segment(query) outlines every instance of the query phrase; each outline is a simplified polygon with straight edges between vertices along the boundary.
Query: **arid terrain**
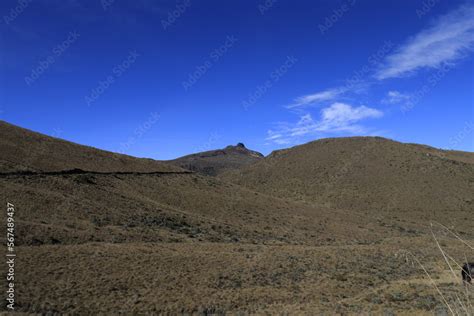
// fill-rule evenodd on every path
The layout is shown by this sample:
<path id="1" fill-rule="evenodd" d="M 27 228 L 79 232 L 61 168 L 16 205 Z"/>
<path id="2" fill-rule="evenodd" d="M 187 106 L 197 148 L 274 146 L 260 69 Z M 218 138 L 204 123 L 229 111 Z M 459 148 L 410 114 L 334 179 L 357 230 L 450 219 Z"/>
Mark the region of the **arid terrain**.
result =
<path id="1" fill-rule="evenodd" d="M 264 158 L 264 156 L 260 153 L 247 149 L 243 143 L 240 143 L 235 146 L 227 146 L 226 148 L 218 150 L 214 150 L 188 155 L 174 160 L 171 162 L 183 168 L 207 175 L 215 176 L 229 170 L 234 170 L 254 163 Z"/>
<path id="2" fill-rule="evenodd" d="M 379 137 L 361 137 L 324 139 L 272 153 L 267 157 L 238 145 L 167 161 L 134 158 L 72 143 L 43 135 L 0 121 L 0 194 L 5 210 L 7 201 L 15 205 L 17 263 L 16 264 L 17 312 L 47 314 L 194 314 L 205 315 L 238 314 L 301 314 L 474 315 L 474 286 L 461 283 L 460 264 L 474 260 L 474 153 L 441 150 L 422 145 L 401 143 Z M 1 264 L 1 273 L 5 276 L 7 267 Z"/>

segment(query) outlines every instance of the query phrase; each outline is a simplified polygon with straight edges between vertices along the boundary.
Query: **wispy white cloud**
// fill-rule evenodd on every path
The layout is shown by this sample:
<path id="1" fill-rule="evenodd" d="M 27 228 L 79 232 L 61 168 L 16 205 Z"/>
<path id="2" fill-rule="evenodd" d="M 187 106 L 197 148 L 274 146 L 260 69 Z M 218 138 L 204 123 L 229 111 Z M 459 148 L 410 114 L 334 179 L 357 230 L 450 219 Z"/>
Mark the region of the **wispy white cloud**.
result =
<path id="1" fill-rule="evenodd" d="M 322 118 L 319 124 L 319 130 L 324 132 L 347 131 L 352 131 L 355 127 L 354 123 L 369 118 L 379 118 L 383 116 L 382 112 L 376 109 L 363 106 L 356 107 L 343 103 L 335 103 L 321 111 Z"/>
<path id="2" fill-rule="evenodd" d="M 285 145 L 290 144 L 292 143 L 292 139 L 282 133 L 271 130 L 270 130 L 266 133 L 268 133 L 268 137 L 266 139 L 267 141 L 275 143 L 279 145 Z"/>
<path id="3" fill-rule="evenodd" d="M 412 95 L 404 93 L 394 90 L 388 92 L 386 97 L 382 100 L 382 103 L 389 104 L 401 104 L 409 102 L 412 98 Z"/>
<path id="4" fill-rule="evenodd" d="M 275 130 L 268 131 L 266 140 L 272 142 L 279 144 L 289 144 L 293 143 L 303 136 L 315 134 L 327 134 L 344 132 L 354 134 L 361 134 L 366 133 L 366 128 L 358 123 L 364 119 L 379 118 L 383 116 L 383 112 L 376 109 L 365 106 L 355 107 L 345 103 L 337 102 L 321 110 L 319 120 L 314 120 L 311 114 L 306 114 L 300 117 L 298 122 L 292 124 L 288 123 L 280 123 Z"/>
<path id="5" fill-rule="evenodd" d="M 341 87 L 342 88 L 337 88 L 329 89 L 311 94 L 301 96 L 295 99 L 293 104 L 286 107 L 288 108 L 294 108 L 317 104 L 326 101 L 332 101 L 345 92 L 346 92 L 346 89 Z"/>
<path id="6" fill-rule="evenodd" d="M 437 69 L 454 64 L 474 50 L 474 4 L 470 3 L 459 7 L 436 20 L 428 27 L 409 39 L 391 54 L 391 46 L 384 50 L 382 58 L 376 62 L 379 66 L 375 69 L 368 68 L 363 73 L 369 78 L 357 78 L 354 85 L 353 80 L 349 80 L 346 85 L 301 96 L 295 99 L 292 104 L 287 106 L 288 109 L 304 109 L 312 105 L 331 105 L 321 110 L 319 119 L 314 120 L 311 114 L 302 115 L 296 123 L 278 123 L 277 128 L 267 131 L 267 141 L 279 144 L 293 144 L 299 141 L 303 136 L 315 134 L 345 133 L 354 134 L 368 134 L 369 130 L 359 123 L 365 119 L 382 117 L 383 113 L 376 109 L 363 106 L 356 107 L 339 101 L 353 100 L 348 96 L 364 92 L 374 83 L 385 79 L 408 76 L 422 69 Z M 393 90 L 388 92 L 382 103 L 389 104 L 400 104 L 403 109 L 412 107 L 416 95 Z"/>
<path id="7" fill-rule="evenodd" d="M 474 5 L 470 4 L 466 4 L 437 19 L 430 27 L 420 32 L 409 40 L 392 54 L 387 57 L 382 66 L 375 74 L 375 78 L 380 80 L 406 76 L 424 68 L 437 68 L 447 63 L 454 63 L 474 49 Z"/>

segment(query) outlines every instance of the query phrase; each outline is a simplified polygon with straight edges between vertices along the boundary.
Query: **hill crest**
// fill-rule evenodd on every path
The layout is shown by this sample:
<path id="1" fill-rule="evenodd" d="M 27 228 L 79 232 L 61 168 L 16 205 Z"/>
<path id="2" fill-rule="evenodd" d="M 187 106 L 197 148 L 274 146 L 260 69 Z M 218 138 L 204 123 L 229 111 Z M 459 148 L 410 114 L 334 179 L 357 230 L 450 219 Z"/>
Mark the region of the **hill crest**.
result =
<path id="1" fill-rule="evenodd" d="M 207 175 L 214 176 L 226 171 L 239 169 L 245 166 L 250 165 L 264 158 L 264 156 L 259 152 L 247 149 L 243 143 L 238 143 L 236 146 L 230 145 L 222 149 L 213 150 L 187 155 L 170 161 L 179 167 Z"/>
<path id="2" fill-rule="evenodd" d="M 72 142 L 49 136 L 10 124 L 4 121 L 0 121 L 0 150 L 1 154 L 0 159 L 0 172 L 6 173 L 31 171 L 29 172 L 53 172 L 77 169 L 86 171 L 103 172 L 177 172 L 184 171 L 180 168 L 168 163 L 151 159 L 141 158 L 137 158 L 130 156 L 102 150 L 93 147 L 77 144 Z"/>

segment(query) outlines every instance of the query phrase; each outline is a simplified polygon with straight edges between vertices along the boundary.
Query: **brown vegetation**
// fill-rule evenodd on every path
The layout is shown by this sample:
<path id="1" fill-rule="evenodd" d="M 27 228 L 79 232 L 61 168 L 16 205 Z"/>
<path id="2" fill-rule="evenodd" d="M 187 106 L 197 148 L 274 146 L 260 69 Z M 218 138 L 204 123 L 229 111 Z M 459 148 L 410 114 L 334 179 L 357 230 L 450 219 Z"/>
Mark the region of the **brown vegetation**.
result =
<path id="1" fill-rule="evenodd" d="M 171 161 L 174 164 L 186 169 L 207 175 L 215 176 L 225 171 L 238 169 L 244 166 L 250 165 L 264 158 L 261 153 L 247 149 L 241 142 L 235 146 L 228 146 L 224 149 L 208 151 L 185 156 Z"/>
<path id="2" fill-rule="evenodd" d="M 265 314 L 358 314 L 362 313 L 415 314 L 449 313 L 449 309 L 472 311 L 473 290 L 461 284 L 458 264 L 474 255 L 473 206 L 474 167 L 471 153 L 447 152 L 424 146 L 399 143 L 379 138 L 328 139 L 276 152 L 249 165 L 248 160 L 239 167 L 219 159 L 218 177 L 186 172 L 170 163 L 123 156 L 50 138 L 3 123 L 0 144 L 0 189 L 2 200 L 15 204 L 17 237 L 17 310 L 28 313 L 113 314 L 117 313 L 208 314 L 240 313 Z M 449 254 L 448 260 L 458 275 L 452 275 L 437 243 Z M 5 265 L 1 265 L 0 272 L 5 274 Z"/>

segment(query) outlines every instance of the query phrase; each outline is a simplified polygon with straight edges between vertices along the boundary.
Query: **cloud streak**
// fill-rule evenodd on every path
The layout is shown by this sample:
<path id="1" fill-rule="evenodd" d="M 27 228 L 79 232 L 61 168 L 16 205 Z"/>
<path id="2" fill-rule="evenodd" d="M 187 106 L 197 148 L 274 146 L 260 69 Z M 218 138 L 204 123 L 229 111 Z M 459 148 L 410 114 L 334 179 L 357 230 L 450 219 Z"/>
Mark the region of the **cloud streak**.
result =
<path id="1" fill-rule="evenodd" d="M 409 103 L 412 99 L 412 95 L 400 92 L 395 90 L 392 90 L 387 93 L 386 99 L 385 97 L 382 101 L 382 103 L 389 104 L 404 104 Z"/>
<path id="2" fill-rule="evenodd" d="M 439 18 L 428 28 L 420 32 L 405 43 L 395 52 L 387 57 L 382 66 L 375 74 L 375 78 L 379 80 L 402 77 L 410 75 L 421 69 L 438 68 L 446 63 L 453 63 L 463 57 L 474 48 L 474 5 L 470 4 L 462 6 Z"/>
<path id="3" fill-rule="evenodd" d="M 280 123 L 278 127 L 274 130 L 267 131 L 268 136 L 266 140 L 280 145 L 293 143 L 300 138 L 309 135 L 317 134 L 336 133 L 344 132 L 354 134 L 366 133 L 366 128 L 358 123 L 361 121 L 367 119 L 381 118 L 384 113 L 376 109 L 361 105 L 357 107 L 344 103 L 337 102 L 321 110 L 319 120 L 314 120 L 311 114 L 306 114 L 300 117 L 298 122 L 292 124 L 286 123 Z"/>
<path id="4" fill-rule="evenodd" d="M 316 104 L 327 101 L 331 101 L 335 99 L 339 96 L 346 92 L 346 89 L 342 88 L 332 88 L 334 89 L 329 89 L 311 94 L 306 95 L 299 97 L 295 99 L 293 104 L 286 107 L 290 109 L 293 108 L 297 108 Z"/>
<path id="5" fill-rule="evenodd" d="M 366 119 L 373 119 L 382 117 L 384 112 L 365 106 L 354 106 L 339 101 L 349 99 L 347 94 L 360 94 L 376 83 L 380 83 L 386 79 L 406 77 L 424 69 L 443 69 L 454 66 L 461 59 L 474 50 L 474 4 L 465 4 L 435 20 L 430 25 L 413 36 L 396 49 L 392 51 L 393 43 L 387 42 L 382 49 L 368 59 L 369 65 L 363 68 L 362 74 L 357 76 L 356 80 L 346 80 L 346 85 L 332 88 L 301 96 L 293 100 L 293 103 L 285 107 L 288 109 L 305 111 L 296 122 L 290 123 L 286 122 L 277 124 L 275 129 L 267 131 L 267 141 L 281 145 L 295 144 L 305 136 L 323 134 L 368 134 L 368 129 L 360 123 Z M 380 102 L 384 104 L 401 105 L 403 112 L 411 109 L 416 101 L 415 95 L 392 90 Z M 320 111 L 318 119 L 313 119 L 313 115 L 306 110 L 313 105 L 327 106 Z"/>

